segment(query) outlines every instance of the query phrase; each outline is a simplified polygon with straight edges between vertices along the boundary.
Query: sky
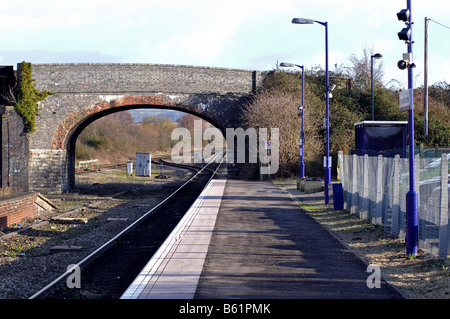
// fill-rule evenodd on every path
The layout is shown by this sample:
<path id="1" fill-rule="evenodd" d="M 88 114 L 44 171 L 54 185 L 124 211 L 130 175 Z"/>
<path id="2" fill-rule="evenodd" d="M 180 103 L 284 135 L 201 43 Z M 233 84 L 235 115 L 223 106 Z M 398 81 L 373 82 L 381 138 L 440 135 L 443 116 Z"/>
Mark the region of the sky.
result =
<path id="1" fill-rule="evenodd" d="M 293 17 L 312 19 L 328 23 L 329 41 L 329 66 L 332 71 L 335 65 L 349 66 L 351 54 L 362 57 L 364 47 L 383 55 L 383 59 L 374 61 L 383 65 L 384 83 L 390 87 L 407 88 L 407 72 L 397 69 L 397 63 L 407 51 L 407 45 L 398 39 L 397 34 L 406 25 L 395 14 L 406 7 L 406 0 L 383 0 L 373 1 L 349 0 L 226 0 L 138 0 L 88 0 L 67 1 L 39 0 L 18 0 L 12 1 L 0 0 L 0 65 L 15 65 L 23 61 L 35 63 L 142 63 L 204 66 L 268 71 L 276 68 L 277 63 L 288 62 L 304 65 L 307 69 L 316 66 L 325 67 L 325 29 L 321 24 L 305 25 L 291 24 Z M 450 30 L 434 22 L 450 26 L 450 2 L 440 0 L 412 1 L 413 38 L 415 42 L 413 46 L 415 87 L 423 85 L 424 73 L 424 17 L 433 19 L 429 25 L 429 84 L 445 81 L 450 84 Z"/>

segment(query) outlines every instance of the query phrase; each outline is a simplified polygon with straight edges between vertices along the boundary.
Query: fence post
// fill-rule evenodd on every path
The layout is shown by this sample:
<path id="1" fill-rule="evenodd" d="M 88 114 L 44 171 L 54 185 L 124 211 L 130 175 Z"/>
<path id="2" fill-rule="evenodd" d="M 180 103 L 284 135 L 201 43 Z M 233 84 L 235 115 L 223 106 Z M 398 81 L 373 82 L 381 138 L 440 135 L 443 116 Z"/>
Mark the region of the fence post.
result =
<path id="1" fill-rule="evenodd" d="M 395 154 L 394 161 L 393 173 L 392 188 L 392 216 L 391 235 L 397 236 L 399 232 L 399 222 L 400 200 L 399 202 L 400 179 L 399 166 L 400 156 Z"/>
<path id="2" fill-rule="evenodd" d="M 358 203 L 358 198 L 359 194 L 357 192 L 357 164 L 358 158 L 356 154 L 352 154 L 352 173 L 351 196 L 350 213 L 355 214 L 356 212 L 357 207 Z"/>
<path id="3" fill-rule="evenodd" d="M 348 189 L 347 185 L 348 181 L 348 176 L 347 171 L 348 167 L 346 167 L 344 155 L 343 151 L 338 151 L 337 172 L 338 182 L 342 184 L 343 196 L 343 206 L 344 210 L 348 210 L 347 199 L 347 193 Z"/>
<path id="4" fill-rule="evenodd" d="M 439 212 L 440 217 L 439 232 L 439 256 L 442 258 L 447 258 L 448 250 L 448 161 L 447 154 L 443 153 L 441 159 L 441 171 L 440 200 Z"/>
<path id="5" fill-rule="evenodd" d="M 366 153 L 363 158 L 363 176 L 362 183 L 361 206 L 358 210 L 358 214 L 360 218 L 364 220 L 368 218 L 369 198 L 368 193 L 369 195 L 368 165 L 369 156 Z"/>
<path id="6" fill-rule="evenodd" d="M 372 223 L 380 225 L 382 224 L 383 194 L 384 194 L 383 171 L 383 156 L 379 154 L 377 161 L 376 184 L 376 192 L 375 207 L 375 211 L 374 215 L 372 219 Z"/>
<path id="7" fill-rule="evenodd" d="M 338 177 L 338 182 L 344 184 L 344 175 L 345 177 L 344 170 L 344 160 L 343 153 L 342 151 L 338 151 L 338 162 L 337 160 L 338 165 L 337 166 L 338 170 L 338 174 L 337 179 Z"/>
<path id="8" fill-rule="evenodd" d="M 349 156 L 343 156 L 343 182 L 342 180 L 344 195 L 344 209 L 347 211 L 351 210 L 350 209 L 350 204 L 349 206 L 350 201 L 350 197 L 349 174 Z"/>
<path id="9" fill-rule="evenodd" d="M 418 207 L 420 207 L 420 163 L 420 158 L 418 153 L 415 157 L 414 164 L 414 175 L 415 179 L 414 184 L 415 182 L 416 188 L 415 189 L 417 193 Z"/>

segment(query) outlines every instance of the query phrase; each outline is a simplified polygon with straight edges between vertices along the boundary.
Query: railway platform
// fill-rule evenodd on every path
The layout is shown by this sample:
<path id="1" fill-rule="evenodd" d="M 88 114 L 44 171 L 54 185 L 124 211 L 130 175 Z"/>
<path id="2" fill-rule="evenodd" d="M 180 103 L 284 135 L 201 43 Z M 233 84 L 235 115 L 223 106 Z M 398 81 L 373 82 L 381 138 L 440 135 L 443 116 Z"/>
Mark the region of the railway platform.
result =
<path id="1" fill-rule="evenodd" d="M 369 275 L 366 264 L 356 256 L 343 244 L 302 210 L 290 196 L 297 196 L 303 201 L 322 195 L 290 193 L 267 181 L 228 180 L 219 178 L 211 182 L 174 231 L 123 295 L 121 299 L 395 299 L 402 298 L 401 294 L 382 279 L 380 288 L 368 288 L 367 281 Z"/>

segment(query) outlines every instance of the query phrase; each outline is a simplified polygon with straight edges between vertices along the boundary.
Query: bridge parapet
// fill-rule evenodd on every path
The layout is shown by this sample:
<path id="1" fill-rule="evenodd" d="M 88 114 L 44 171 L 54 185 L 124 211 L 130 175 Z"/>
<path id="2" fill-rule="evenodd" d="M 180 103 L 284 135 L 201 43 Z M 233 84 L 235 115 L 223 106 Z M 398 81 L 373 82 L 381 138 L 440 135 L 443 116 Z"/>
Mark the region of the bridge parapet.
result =
<path id="1" fill-rule="evenodd" d="M 265 72 L 221 68 L 186 66 L 154 64 L 34 64 L 33 69 L 33 76 L 39 89 L 52 91 L 56 93 L 97 93 L 120 94 L 124 92 L 137 93 L 151 92 L 158 93 L 227 94 L 252 94 L 261 86 Z"/>

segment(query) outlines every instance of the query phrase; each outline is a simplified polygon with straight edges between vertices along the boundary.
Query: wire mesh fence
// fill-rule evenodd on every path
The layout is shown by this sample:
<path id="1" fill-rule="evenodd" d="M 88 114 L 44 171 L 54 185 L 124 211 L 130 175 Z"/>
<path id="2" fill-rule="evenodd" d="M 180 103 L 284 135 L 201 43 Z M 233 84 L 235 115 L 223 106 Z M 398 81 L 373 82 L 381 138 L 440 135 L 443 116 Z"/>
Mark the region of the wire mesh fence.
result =
<path id="1" fill-rule="evenodd" d="M 345 155 L 339 153 L 339 161 L 343 167 L 339 169 L 340 179 L 343 187 L 344 199 L 344 208 L 348 211 L 383 227 L 388 232 L 401 238 L 405 238 L 406 213 L 406 194 L 409 190 L 409 159 L 398 156 L 393 157 Z M 447 258 L 450 238 L 449 219 L 449 198 L 450 185 L 449 164 L 450 154 L 444 154 L 439 158 L 421 158 L 417 155 L 414 162 L 415 178 L 414 184 L 419 196 L 418 212 L 419 216 L 419 247 L 443 258 Z"/>

